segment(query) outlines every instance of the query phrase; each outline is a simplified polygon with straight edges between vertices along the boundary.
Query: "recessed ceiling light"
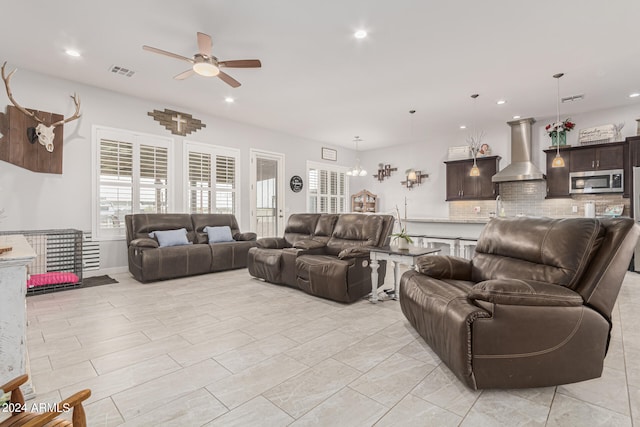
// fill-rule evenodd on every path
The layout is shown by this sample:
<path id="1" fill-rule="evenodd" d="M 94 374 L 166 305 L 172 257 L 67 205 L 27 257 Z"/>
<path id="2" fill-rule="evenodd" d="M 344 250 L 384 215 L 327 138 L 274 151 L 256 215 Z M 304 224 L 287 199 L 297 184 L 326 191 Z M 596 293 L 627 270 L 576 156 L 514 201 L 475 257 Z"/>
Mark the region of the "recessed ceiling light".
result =
<path id="1" fill-rule="evenodd" d="M 235 101 L 236 100 L 232 97 L 228 96 L 229 97 L 225 97 L 225 102 L 230 103 L 234 103 Z"/>
<path id="2" fill-rule="evenodd" d="M 459 128 L 462 129 L 466 129 L 466 125 L 460 125 Z"/>
<path id="3" fill-rule="evenodd" d="M 367 32 L 364 30 L 359 30 L 354 33 L 354 37 L 358 39 L 362 39 L 367 37 Z"/>
<path id="4" fill-rule="evenodd" d="M 636 92 L 634 93 L 632 93 L 628 96 L 631 98 L 639 97 L 640 95 L 640 93 Z"/>
<path id="5" fill-rule="evenodd" d="M 64 52 L 68 55 L 74 57 L 80 57 L 81 55 L 79 51 L 71 49 L 68 49 Z"/>
<path id="6" fill-rule="evenodd" d="M 522 117 L 519 115 L 515 115 L 514 114 L 513 119 L 519 119 Z"/>
<path id="7" fill-rule="evenodd" d="M 502 105 L 506 103 L 506 100 L 499 100 L 496 102 L 498 105 Z"/>

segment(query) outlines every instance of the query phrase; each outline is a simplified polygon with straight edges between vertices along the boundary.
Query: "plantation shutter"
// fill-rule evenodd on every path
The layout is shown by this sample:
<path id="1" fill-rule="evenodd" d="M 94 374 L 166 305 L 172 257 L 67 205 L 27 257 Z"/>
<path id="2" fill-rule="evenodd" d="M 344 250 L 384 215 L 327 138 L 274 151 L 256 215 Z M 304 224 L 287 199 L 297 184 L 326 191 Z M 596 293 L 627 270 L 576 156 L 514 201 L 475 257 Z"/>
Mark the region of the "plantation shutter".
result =
<path id="1" fill-rule="evenodd" d="M 97 206 L 92 219 L 94 236 L 98 240 L 125 239 L 125 215 L 136 213 L 166 213 L 171 211 L 172 185 L 172 168 L 170 164 L 172 153 L 172 139 L 114 129 L 98 127 L 95 132 L 94 147 L 97 158 L 93 168 L 96 179 L 94 189 L 94 199 Z"/>
<path id="2" fill-rule="evenodd" d="M 236 150 L 193 142 L 186 142 L 185 149 L 187 154 L 185 157 L 186 163 L 185 167 L 188 172 L 188 180 L 186 187 L 188 194 L 186 209 L 189 213 L 219 213 L 236 214 L 237 205 L 238 158 L 240 153 Z"/>
<path id="3" fill-rule="evenodd" d="M 234 212 L 235 201 L 236 173 L 236 158 L 228 156 L 218 155 L 216 157 L 216 213 L 224 213 L 233 214 Z"/>
<path id="4" fill-rule="evenodd" d="M 133 143 L 109 139 L 100 139 L 99 144 L 99 211 L 98 228 L 103 230 L 110 235 L 117 235 L 124 232 L 124 216 L 132 212 L 133 200 Z"/>
<path id="5" fill-rule="evenodd" d="M 100 140 L 100 173 L 101 181 L 114 182 L 125 182 L 130 183 L 132 179 L 133 161 L 133 148 L 131 143 L 109 140 Z"/>
<path id="6" fill-rule="evenodd" d="M 150 213 L 167 213 L 168 209 L 168 149 L 164 147 L 145 145 L 140 145 L 140 185 L 139 212 Z"/>
<path id="7" fill-rule="evenodd" d="M 212 174 L 211 155 L 207 153 L 203 153 L 190 151 L 188 156 L 189 194 L 189 212 L 194 213 L 211 213 L 212 180 Z"/>
<path id="8" fill-rule="evenodd" d="M 346 195 L 347 191 L 346 168 L 332 167 L 328 167 L 323 164 L 308 162 L 307 175 L 309 184 L 307 188 L 308 211 L 314 213 L 342 213 L 347 211 Z"/>

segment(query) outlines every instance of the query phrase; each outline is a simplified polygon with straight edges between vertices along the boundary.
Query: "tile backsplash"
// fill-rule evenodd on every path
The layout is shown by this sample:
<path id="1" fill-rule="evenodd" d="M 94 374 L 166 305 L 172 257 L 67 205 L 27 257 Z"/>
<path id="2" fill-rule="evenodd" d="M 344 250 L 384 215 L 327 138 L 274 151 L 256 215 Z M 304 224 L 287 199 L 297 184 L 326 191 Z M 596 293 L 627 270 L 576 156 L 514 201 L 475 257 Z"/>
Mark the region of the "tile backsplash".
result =
<path id="1" fill-rule="evenodd" d="M 587 201 L 595 201 L 596 215 L 602 215 L 606 207 L 612 205 L 624 205 L 623 216 L 629 216 L 630 199 L 623 198 L 621 194 L 575 195 L 570 198 L 562 199 L 545 199 L 546 193 L 546 181 L 521 181 L 500 183 L 500 193 L 506 216 L 526 215 L 531 216 L 562 217 L 579 217 L 584 216 L 584 206 Z M 491 212 L 497 212 L 497 205 L 495 200 L 480 200 L 478 201 L 461 201 L 449 202 L 449 216 L 453 219 L 468 219 L 489 217 Z M 573 212 L 573 206 L 577 207 L 577 212 Z M 477 207 L 481 209 L 475 213 Z"/>

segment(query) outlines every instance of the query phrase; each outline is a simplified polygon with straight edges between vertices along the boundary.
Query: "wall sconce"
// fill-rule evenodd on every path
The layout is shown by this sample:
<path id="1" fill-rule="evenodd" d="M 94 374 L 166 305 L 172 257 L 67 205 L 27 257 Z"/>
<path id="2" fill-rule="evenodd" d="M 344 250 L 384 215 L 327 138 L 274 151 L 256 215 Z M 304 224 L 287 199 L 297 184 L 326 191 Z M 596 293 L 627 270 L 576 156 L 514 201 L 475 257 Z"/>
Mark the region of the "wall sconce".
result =
<path id="1" fill-rule="evenodd" d="M 397 168 L 391 168 L 390 164 L 386 164 L 380 163 L 378 165 L 378 169 L 376 177 L 380 182 L 384 181 L 384 179 L 390 177 L 392 171 L 397 171 Z"/>
<path id="2" fill-rule="evenodd" d="M 401 184 L 411 190 L 413 187 L 421 184 L 423 178 L 428 178 L 430 174 L 422 173 L 421 171 L 417 171 L 413 169 L 407 169 L 405 173 L 407 177 L 405 181 L 401 181 Z"/>

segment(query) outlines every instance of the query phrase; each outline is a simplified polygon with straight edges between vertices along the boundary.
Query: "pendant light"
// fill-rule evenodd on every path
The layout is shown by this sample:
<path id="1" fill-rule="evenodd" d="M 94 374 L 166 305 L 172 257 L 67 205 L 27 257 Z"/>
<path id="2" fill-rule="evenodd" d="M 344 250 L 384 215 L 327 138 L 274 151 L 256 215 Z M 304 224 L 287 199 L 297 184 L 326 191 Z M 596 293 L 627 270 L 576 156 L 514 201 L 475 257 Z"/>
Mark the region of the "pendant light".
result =
<path id="1" fill-rule="evenodd" d="M 552 75 L 557 81 L 557 112 L 556 121 L 554 125 L 555 130 L 556 134 L 556 140 L 557 152 L 552 162 L 552 168 L 556 168 L 565 167 L 565 163 L 564 160 L 560 154 L 559 148 L 560 146 L 560 113 L 559 111 L 561 99 L 560 98 L 560 79 L 565 73 L 560 73 Z"/>
<path id="2" fill-rule="evenodd" d="M 356 165 L 352 170 L 348 171 L 347 171 L 346 175 L 351 176 L 365 176 L 367 175 L 367 171 L 361 167 L 360 163 L 360 159 L 358 157 L 358 143 L 363 140 L 358 136 L 355 136 L 354 140 L 355 144 L 356 156 Z"/>
<path id="3" fill-rule="evenodd" d="M 480 171 L 477 165 L 476 159 L 479 149 L 482 136 L 476 132 L 475 115 L 476 115 L 475 110 L 477 109 L 475 106 L 477 102 L 476 100 L 479 96 L 479 94 L 472 94 L 471 97 L 474 101 L 474 118 L 472 126 L 472 133 L 468 140 L 469 145 L 473 155 L 473 165 L 469 173 L 469 176 L 476 177 L 480 176 Z"/>

